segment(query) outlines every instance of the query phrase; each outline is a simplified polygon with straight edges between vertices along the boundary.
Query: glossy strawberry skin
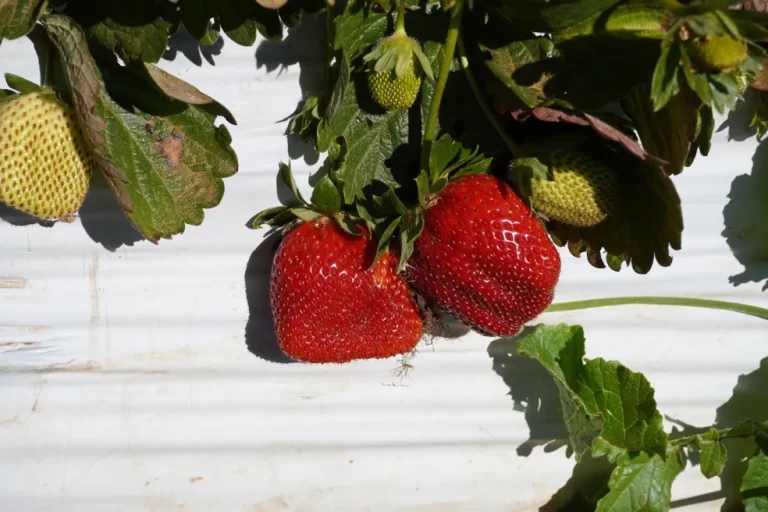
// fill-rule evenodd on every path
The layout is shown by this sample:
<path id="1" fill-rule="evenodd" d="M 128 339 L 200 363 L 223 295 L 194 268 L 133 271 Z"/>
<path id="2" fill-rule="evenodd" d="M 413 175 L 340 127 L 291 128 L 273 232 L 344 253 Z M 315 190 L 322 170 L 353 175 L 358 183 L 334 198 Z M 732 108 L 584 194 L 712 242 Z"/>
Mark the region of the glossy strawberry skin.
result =
<path id="1" fill-rule="evenodd" d="M 551 304 L 561 269 L 559 253 L 541 224 L 533 215 L 530 209 L 504 181 L 489 175 L 470 175 L 449 183 L 438 195 L 434 204 L 425 211 L 425 228 L 417 240 L 406 277 L 415 290 L 436 307 L 454 314 L 476 331 L 493 336 L 512 336 L 519 332 L 523 325 L 537 317 Z"/>
<path id="2" fill-rule="evenodd" d="M 376 241 L 363 236 L 354 236 L 344 232 L 336 223 L 327 218 L 303 223 L 289 233 L 282 242 L 273 261 L 270 289 L 271 301 L 278 343 L 287 356 L 300 361 L 312 363 L 342 363 L 360 359 L 385 358 L 413 350 L 422 335 L 422 321 L 419 310 L 403 278 L 396 273 L 397 260 L 392 252 L 386 251 L 373 270 L 369 269 L 376 250 Z"/>

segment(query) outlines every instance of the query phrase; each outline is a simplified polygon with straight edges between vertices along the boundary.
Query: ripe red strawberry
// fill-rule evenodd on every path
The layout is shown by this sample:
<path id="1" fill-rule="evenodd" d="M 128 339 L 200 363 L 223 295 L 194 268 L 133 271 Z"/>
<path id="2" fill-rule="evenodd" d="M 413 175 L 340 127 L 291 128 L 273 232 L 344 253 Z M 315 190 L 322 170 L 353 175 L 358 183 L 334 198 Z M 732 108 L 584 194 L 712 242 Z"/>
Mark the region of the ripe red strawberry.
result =
<path id="1" fill-rule="evenodd" d="M 419 310 L 403 278 L 396 273 L 397 257 L 387 249 L 373 270 L 369 268 L 376 254 L 377 242 L 364 236 L 353 236 L 345 232 L 327 216 L 320 219 L 303 223 L 289 233 L 282 242 L 273 261 L 270 293 L 278 343 L 288 356 L 301 361 L 315 363 L 342 363 L 357 359 L 385 358 L 411 351 L 422 337 L 422 322 Z M 368 234 L 364 228 L 360 228 L 362 235 Z"/>
<path id="2" fill-rule="evenodd" d="M 526 205 L 504 181 L 489 175 L 468 175 L 448 184 L 437 196 L 435 203 L 426 210 L 424 230 L 416 242 L 407 275 L 414 289 L 435 306 L 455 315 L 479 333 L 496 336 L 510 336 L 519 332 L 523 325 L 538 316 L 551 304 L 561 268 L 560 257 L 544 228 Z"/>

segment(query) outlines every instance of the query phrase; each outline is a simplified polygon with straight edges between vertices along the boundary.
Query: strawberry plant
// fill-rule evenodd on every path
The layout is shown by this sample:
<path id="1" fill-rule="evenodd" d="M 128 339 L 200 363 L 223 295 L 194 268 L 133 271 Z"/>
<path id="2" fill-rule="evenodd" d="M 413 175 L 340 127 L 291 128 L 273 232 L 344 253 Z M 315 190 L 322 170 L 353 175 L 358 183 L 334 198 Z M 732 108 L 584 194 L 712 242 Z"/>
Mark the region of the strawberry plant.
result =
<path id="1" fill-rule="evenodd" d="M 94 173 L 102 173 L 130 222 L 149 242 L 169 238 L 203 221 L 204 211 L 221 203 L 226 179 L 237 172 L 238 164 L 225 123 L 237 122 L 224 105 L 156 65 L 180 26 L 202 45 L 213 45 L 222 37 L 249 47 L 259 38 L 278 39 L 309 15 L 325 21 L 324 89 L 305 97 L 288 119 L 286 135 L 304 139 L 325 158 L 311 178 L 312 196 L 303 198 L 287 163 L 279 163 L 275 204 L 265 206 L 246 225 L 282 236 L 271 266 L 270 298 L 277 343 L 285 354 L 304 363 L 342 363 L 411 353 L 434 318 L 449 312 L 481 335 L 518 336 L 518 353 L 541 363 L 557 385 L 570 448 L 579 467 L 599 459 L 610 466 L 605 485 L 574 506 L 602 511 L 669 510 L 672 484 L 694 452 L 707 479 L 724 471 L 727 438 L 752 442 L 739 499 L 748 510 L 767 509 L 768 424 L 753 419 L 724 429 L 704 428 L 685 435 L 664 430 L 649 381 L 617 362 L 584 358 L 584 334 L 579 326 L 541 325 L 522 331 L 543 312 L 637 304 L 721 309 L 768 319 L 768 310 L 698 297 L 627 297 L 559 303 L 554 301 L 563 258 L 575 257 L 602 271 L 645 273 L 673 264 L 673 252 L 683 250 L 684 224 L 675 178 L 710 152 L 716 117 L 745 106 L 745 95 L 755 97 L 749 116 L 759 138 L 768 128 L 768 16 L 763 2 L 648 0 L 345 0 L 140 0 L 136 2 L 97 2 L 93 0 L 0 0 L 0 40 L 30 37 L 40 57 L 40 84 L 9 74 L 0 101 L 0 201 L 41 219 L 73 221 Z"/>

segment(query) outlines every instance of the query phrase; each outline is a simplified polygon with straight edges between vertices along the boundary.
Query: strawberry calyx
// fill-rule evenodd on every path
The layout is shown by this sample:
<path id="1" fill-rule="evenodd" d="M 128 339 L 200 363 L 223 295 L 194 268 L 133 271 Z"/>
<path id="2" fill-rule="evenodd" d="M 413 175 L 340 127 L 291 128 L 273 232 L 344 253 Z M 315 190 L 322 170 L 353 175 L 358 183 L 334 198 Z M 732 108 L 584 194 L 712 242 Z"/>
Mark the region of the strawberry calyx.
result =
<path id="1" fill-rule="evenodd" d="M 277 192 L 281 205 L 267 208 L 254 215 L 245 225 L 251 229 L 259 229 L 266 225 L 272 227 L 265 236 L 277 231 L 288 232 L 303 222 L 333 220 L 347 233 L 360 237 L 364 231 L 360 229 L 363 222 L 359 217 L 344 210 L 342 206 L 341 194 L 336 183 L 327 175 L 322 177 L 314 187 L 310 201 L 305 200 L 298 188 L 292 173 L 290 163 L 286 164 L 281 162 L 279 166 Z"/>

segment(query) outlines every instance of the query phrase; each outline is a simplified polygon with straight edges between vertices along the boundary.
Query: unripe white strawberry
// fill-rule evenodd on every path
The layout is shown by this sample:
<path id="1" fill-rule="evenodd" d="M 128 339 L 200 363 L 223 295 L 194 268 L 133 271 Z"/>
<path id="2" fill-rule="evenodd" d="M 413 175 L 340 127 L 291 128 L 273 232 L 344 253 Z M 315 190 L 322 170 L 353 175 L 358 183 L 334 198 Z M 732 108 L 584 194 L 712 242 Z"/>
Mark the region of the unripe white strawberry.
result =
<path id="1" fill-rule="evenodd" d="M 71 108 L 56 97 L 52 91 L 44 90 L 18 95 L 0 104 L 0 202 L 43 220 L 73 221 L 85 198 L 88 188 L 94 160 L 86 145 L 83 134 Z"/>

